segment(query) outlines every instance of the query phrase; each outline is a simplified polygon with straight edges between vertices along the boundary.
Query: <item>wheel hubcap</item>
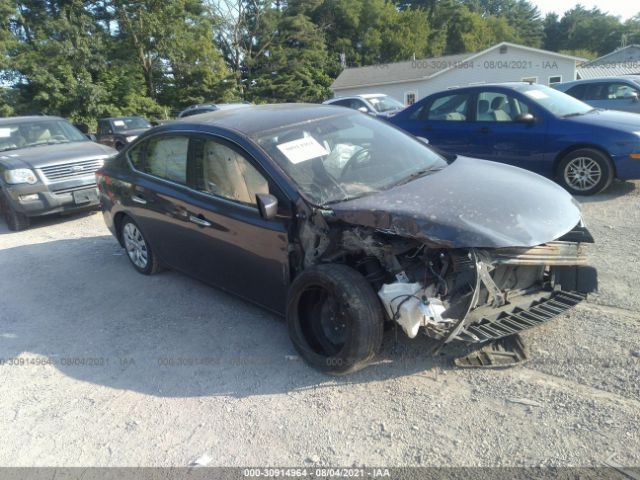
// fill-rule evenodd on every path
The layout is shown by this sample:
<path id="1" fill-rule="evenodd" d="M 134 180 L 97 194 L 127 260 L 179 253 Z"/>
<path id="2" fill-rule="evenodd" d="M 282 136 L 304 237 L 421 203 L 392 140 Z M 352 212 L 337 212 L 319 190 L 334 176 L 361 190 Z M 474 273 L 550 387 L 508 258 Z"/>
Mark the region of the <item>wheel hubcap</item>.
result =
<path id="1" fill-rule="evenodd" d="M 591 158 L 585 157 L 579 157 L 570 161 L 565 168 L 564 175 L 565 182 L 574 189 L 580 191 L 586 191 L 591 189 L 598 184 L 602 177 L 602 170 L 599 164 Z"/>
<path id="2" fill-rule="evenodd" d="M 131 261 L 138 267 L 143 269 L 147 266 L 148 260 L 148 250 L 144 238 L 138 228 L 133 223 L 127 223 L 124 228 L 123 232 L 123 236 L 126 250 Z"/>

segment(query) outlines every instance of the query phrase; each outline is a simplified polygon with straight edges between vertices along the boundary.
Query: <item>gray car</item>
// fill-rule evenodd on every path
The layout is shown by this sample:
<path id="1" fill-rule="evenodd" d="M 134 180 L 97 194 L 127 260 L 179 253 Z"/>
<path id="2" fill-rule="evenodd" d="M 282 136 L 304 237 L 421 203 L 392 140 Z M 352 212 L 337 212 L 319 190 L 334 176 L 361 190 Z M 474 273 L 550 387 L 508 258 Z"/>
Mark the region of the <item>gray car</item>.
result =
<path id="1" fill-rule="evenodd" d="M 572 81 L 554 85 L 555 88 L 584 102 L 596 108 L 612 110 L 617 110 L 640 113 L 640 76 L 631 75 L 624 76 Z"/>
<path id="2" fill-rule="evenodd" d="M 93 142 L 62 118 L 46 116 L 0 118 L 0 206 L 9 229 L 16 231 L 28 228 L 31 217 L 95 207 L 99 204 L 95 173 L 103 164 L 105 159 L 117 153 L 115 149 Z"/>

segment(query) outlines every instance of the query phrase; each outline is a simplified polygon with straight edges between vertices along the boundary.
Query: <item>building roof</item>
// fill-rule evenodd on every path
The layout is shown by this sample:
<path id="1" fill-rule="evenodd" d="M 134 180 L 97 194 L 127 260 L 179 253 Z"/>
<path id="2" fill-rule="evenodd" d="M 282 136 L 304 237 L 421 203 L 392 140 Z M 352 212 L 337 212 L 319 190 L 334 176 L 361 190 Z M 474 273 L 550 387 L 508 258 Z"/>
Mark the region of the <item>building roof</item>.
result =
<path id="1" fill-rule="evenodd" d="M 407 61 L 344 69 L 332 84 L 332 89 L 336 90 L 368 86 L 373 86 L 414 81 L 428 79 L 446 71 L 458 67 L 463 63 L 474 59 L 493 50 L 503 47 L 516 48 L 583 63 L 587 59 L 505 42 L 503 42 L 482 51 L 474 53 L 468 53 Z"/>
<path id="2" fill-rule="evenodd" d="M 622 64 L 613 64 L 598 66 L 592 66 L 586 67 L 584 66 L 578 67 L 577 72 L 579 79 L 589 79 L 609 77 L 615 77 L 627 75 L 640 75 L 640 62 L 635 65 L 635 67 Z"/>
<path id="3" fill-rule="evenodd" d="M 579 66 L 577 72 L 580 79 L 587 79 L 625 75 L 640 74 L 640 45 L 630 45 L 625 47 L 618 49 L 594 60 L 586 62 Z"/>

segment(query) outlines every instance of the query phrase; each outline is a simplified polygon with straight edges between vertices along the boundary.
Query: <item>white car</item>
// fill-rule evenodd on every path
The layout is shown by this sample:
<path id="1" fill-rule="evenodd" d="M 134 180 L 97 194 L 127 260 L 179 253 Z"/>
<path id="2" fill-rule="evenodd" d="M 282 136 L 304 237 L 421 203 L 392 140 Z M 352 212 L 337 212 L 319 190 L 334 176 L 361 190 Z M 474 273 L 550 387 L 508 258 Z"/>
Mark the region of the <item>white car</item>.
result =
<path id="1" fill-rule="evenodd" d="M 328 104 L 346 107 L 368 113 L 374 116 L 385 117 L 391 117 L 406 107 L 402 103 L 387 95 L 379 93 L 380 94 L 366 94 L 333 98 L 322 103 Z"/>

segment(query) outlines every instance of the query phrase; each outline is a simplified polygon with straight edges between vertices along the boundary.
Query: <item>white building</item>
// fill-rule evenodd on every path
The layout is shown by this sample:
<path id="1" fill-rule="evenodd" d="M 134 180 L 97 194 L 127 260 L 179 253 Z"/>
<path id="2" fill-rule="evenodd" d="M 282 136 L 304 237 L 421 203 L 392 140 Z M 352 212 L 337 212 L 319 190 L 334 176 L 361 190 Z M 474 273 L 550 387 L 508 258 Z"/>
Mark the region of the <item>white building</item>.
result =
<path id="1" fill-rule="evenodd" d="M 384 93 L 408 105 L 428 95 L 449 88 L 473 84 L 515 81 L 527 81 L 549 85 L 576 79 L 577 64 L 582 63 L 586 59 L 504 42 L 478 53 L 453 55 L 434 58 L 344 69 L 331 86 L 335 97 L 371 93 Z"/>

